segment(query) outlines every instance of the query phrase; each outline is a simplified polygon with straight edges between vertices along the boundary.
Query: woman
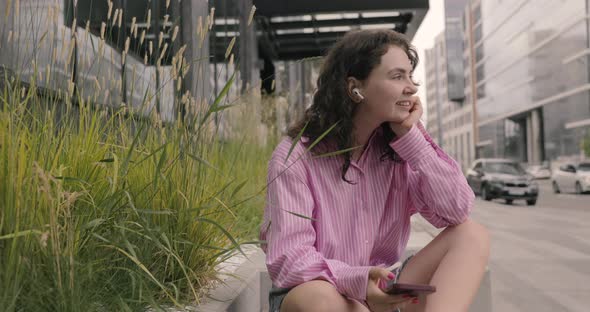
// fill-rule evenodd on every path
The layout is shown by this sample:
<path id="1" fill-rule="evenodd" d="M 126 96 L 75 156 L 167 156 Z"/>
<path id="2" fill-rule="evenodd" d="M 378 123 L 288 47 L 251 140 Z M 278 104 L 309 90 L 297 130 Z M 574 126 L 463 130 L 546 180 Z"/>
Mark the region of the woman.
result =
<path id="1" fill-rule="evenodd" d="M 271 311 L 395 311 L 467 311 L 483 276 L 489 253 L 489 240 L 486 229 L 468 218 L 475 198 L 459 166 L 434 143 L 419 121 L 423 111 L 412 74 L 418 62 L 417 52 L 402 34 L 389 30 L 362 30 L 348 33 L 332 47 L 324 60 L 312 104 L 303 117 L 288 132 L 289 136 L 278 145 L 269 163 L 267 200 L 260 238 L 265 241 L 266 262 L 273 285 L 270 295 Z M 410 235 L 410 216 L 418 212 L 434 226 L 445 229 L 422 250 L 391 272 L 386 268 L 399 261 Z M 403 283 L 430 284 L 436 286 L 437 292 L 418 298 L 388 295 L 380 289 L 387 280 Z"/>

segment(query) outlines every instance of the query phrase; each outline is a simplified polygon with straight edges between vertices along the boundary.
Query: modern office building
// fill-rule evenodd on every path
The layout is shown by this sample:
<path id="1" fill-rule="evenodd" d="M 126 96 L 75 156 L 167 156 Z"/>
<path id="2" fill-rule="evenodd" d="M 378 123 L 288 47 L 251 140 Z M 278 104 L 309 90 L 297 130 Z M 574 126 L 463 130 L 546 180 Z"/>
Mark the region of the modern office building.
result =
<path id="1" fill-rule="evenodd" d="M 433 48 L 425 50 L 425 65 L 427 96 L 427 107 L 428 115 L 427 124 L 429 131 L 437 143 L 465 168 L 472 162 L 474 155 L 472 136 L 473 129 L 472 124 L 472 107 L 466 100 L 464 81 L 463 42 L 461 17 L 467 0 L 445 0 L 445 30 L 435 37 Z"/>
<path id="2" fill-rule="evenodd" d="M 507 157 L 523 162 L 536 163 L 567 157 L 577 157 L 581 155 L 581 143 L 590 124 L 589 35 L 588 0 L 521 0 L 517 1 L 471 0 L 465 8 L 463 19 L 466 102 L 474 108 L 474 137 L 478 157 Z"/>

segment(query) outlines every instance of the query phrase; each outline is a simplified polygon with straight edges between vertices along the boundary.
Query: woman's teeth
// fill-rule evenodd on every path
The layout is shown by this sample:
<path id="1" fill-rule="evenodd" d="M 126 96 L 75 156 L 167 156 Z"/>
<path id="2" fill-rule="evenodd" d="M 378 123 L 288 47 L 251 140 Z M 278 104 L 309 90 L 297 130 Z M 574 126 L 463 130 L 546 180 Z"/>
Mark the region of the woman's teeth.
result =
<path id="1" fill-rule="evenodd" d="M 411 105 L 410 101 L 399 101 L 401 102 L 397 102 L 396 105 L 405 106 L 406 106 L 406 107 Z"/>

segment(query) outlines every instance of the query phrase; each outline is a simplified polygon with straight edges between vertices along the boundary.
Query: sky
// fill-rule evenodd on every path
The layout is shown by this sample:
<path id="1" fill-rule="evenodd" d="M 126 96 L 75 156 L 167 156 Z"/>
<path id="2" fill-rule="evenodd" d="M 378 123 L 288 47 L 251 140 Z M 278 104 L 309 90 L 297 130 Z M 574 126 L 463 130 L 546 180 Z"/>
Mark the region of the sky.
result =
<path id="1" fill-rule="evenodd" d="M 430 0 L 429 5 L 430 7 L 424 19 L 414 37 L 411 43 L 416 47 L 419 57 L 419 63 L 414 72 L 414 77 L 421 85 L 418 90 L 418 95 L 423 105 L 425 112 L 424 116 L 422 118 L 423 122 L 427 120 L 426 86 L 425 88 L 426 81 L 424 73 L 425 50 L 431 48 L 434 44 L 434 39 L 438 34 L 444 30 L 444 0 Z"/>

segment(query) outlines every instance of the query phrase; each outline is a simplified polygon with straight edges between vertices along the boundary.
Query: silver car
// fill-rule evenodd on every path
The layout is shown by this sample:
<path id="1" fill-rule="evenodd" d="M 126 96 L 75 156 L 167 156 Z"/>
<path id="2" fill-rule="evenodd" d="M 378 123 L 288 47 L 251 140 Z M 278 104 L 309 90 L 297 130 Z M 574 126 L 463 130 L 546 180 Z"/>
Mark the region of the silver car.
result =
<path id="1" fill-rule="evenodd" d="M 555 193 L 566 192 L 573 192 L 580 194 L 590 191 L 590 162 L 583 162 L 577 164 L 567 163 L 560 166 L 558 170 L 554 170 L 551 178 L 553 189 Z"/>
<path id="2" fill-rule="evenodd" d="M 534 181 L 532 176 L 525 171 L 519 163 L 508 159 L 476 159 L 470 168 L 467 172 L 466 177 L 467 181 L 475 193 L 480 195 L 485 200 L 491 200 L 496 198 L 500 198 L 505 200 L 507 204 L 511 204 L 515 200 L 525 200 L 528 205 L 535 205 L 537 201 L 539 190 L 538 183 Z"/>

